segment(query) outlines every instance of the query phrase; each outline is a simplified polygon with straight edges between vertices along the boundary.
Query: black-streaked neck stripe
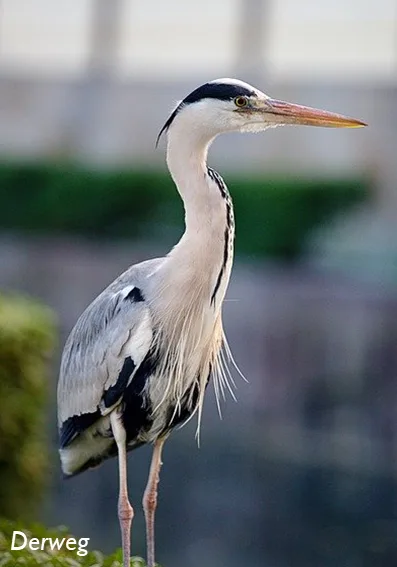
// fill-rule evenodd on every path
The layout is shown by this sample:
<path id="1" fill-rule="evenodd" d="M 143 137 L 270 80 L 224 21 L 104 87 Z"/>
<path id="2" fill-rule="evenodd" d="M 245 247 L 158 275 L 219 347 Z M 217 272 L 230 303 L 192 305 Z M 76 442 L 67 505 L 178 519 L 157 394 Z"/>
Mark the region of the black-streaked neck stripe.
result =
<path id="1" fill-rule="evenodd" d="M 214 289 L 211 298 L 210 304 L 215 306 L 216 295 L 220 287 L 229 258 L 230 248 L 234 234 L 234 226 L 233 207 L 231 197 L 226 185 L 220 175 L 213 169 L 207 166 L 207 174 L 217 185 L 225 202 L 226 208 L 226 224 L 224 234 L 224 248 L 222 265 L 218 275 Z"/>

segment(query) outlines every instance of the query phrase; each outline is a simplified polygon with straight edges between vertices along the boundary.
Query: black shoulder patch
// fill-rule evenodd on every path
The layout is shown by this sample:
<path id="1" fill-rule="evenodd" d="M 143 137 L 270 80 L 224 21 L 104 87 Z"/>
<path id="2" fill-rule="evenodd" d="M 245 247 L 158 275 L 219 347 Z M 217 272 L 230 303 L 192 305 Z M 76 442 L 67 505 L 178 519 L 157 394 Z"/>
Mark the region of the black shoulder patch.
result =
<path id="1" fill-rule="evenodd" d="M 131 300 L 133 302 L 143 302 L 144 300 L 144 298 L 141 291 L 138 287 L 133 287 L 133 289 L 126 295 L 125 299 Z"/>
<path id="2" fill-rule="evenodd" d="M 128 443 L 135 442 L 137 436 L 140 431 L 149 428 L 152 420 L 151 416 L 152 412 L 150 401 L 145 392 L 145 388 L 148 382 L 155 372 L 156 368 L 159 363 L 159 357 L 153 349 L 150 349 L 146 356 L 137 369 L 134 377 L 126 389 L 123 396 L 124 409 L 123 416 L 123 422 L 126 430 Z"/>
<path id="3" fill-rule="evenodd" d="M 96 422 L 101 416 L 99 409 L 94 412 L 73 416 L 69 418 L 64 422 L 62 424 L 60 430 L 60 448 L 62 449 L 66 447 L 81 433 Z"/>
<path id="4" fill-rule="evenodd" d="M 116 383 L 105 391 L 102 398 L 104 403 L 105 407 L 110 407 L 115 404 L 121 399 L 124 394 L 127 387 L 128 381 L 135 368 L 135 364 L 131 357 L 127 357 L 124 361 L 123 366 L 120 372 Z"/>

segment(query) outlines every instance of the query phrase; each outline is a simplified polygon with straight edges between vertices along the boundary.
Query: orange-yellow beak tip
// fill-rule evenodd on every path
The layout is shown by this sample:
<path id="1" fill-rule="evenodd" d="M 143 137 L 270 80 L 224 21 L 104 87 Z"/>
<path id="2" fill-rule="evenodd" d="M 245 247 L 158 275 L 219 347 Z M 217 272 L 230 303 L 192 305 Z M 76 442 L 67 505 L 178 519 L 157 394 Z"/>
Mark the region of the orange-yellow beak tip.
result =
<path id="1" fill-rule="evenodd" d="M 270 108 L 268 111 L 285 124 L 309 125 L 313 126 L 335 128 L 359 128 L 367 126 L 365 122 L 339 114 L 309 107 L 299 105 L 272 99 L 267 101 Z"/>

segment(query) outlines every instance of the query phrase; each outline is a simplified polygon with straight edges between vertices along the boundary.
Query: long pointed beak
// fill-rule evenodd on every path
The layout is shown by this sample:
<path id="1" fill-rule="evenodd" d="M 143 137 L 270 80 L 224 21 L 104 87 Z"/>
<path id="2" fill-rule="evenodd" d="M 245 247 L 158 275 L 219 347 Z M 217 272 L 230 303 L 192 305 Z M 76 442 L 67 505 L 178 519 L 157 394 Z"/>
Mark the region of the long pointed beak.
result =
<path id="1" fill-rule="evenodd" d="M 342 115 L 322 110 L 281 101 L 270 98 L 266 100 L 267 107 L 265 111 L 267 115 L 274 116 L 277 122 L 283 124 L 289 124 L 306 125 L 322 127 L 343 128 L 357 128 L 367 126 L 367 124 L 359 120 Z"/>

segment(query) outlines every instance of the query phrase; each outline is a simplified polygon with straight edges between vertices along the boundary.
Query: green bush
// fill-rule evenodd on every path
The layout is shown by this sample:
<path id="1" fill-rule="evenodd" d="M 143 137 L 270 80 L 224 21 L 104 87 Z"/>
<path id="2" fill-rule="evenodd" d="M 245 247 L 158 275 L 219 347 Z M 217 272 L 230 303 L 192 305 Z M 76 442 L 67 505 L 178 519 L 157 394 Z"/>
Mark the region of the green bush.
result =
<path id="1" fill-rule="evenodd" d="M 183 208 L 172 181 L 167 172 L 145 171 L 89 171 L 70 166 L 41 165 L 2 164 L 0 168 L 0 229 L 30 231 L 41 233 L 68 233 L 98 238 L 131 238 L 152 236 L 157 239 L 166 231 L 172 231 L 175 237 L 181 234 L 183 226 Z M 235 203 L 238 236 L 237 243 L 237 252 L 242 254 L 261 255 L 290 259 L 298 255 L 308 231 L 328 217 L 365 199 L 369 185 L 361 179 L 328 180 L 279 179 L 238 177 L 225 175 Z"/>
<path id="2" fill-rule="evenodd" d="M 46 380 L 47 358 L 54 341 L 54 321 L 50 310 L 27 299 L 14 296 L 0 295 L 0 515 L 10 518 L 31 518 L 34 514 L 41 497 L 45 482 L 47 465 L 46 412 L 45 407 L 49 388 Z"/>
<path id="3" fill-rule="evenodd" d="M 63 567 L 122 567 L 122 555 L 121 550 L 117 550 L 113 555 L 106 557 L 100 552 L 96 551 L 89 551 L 86 556 L 77 556 L 77 550 L 71 551 L 67 550 L 64 545 L 58 550 L 52 550 L 48 545 L 42 550 L 30 550 L 27 546 L 19 551 L 11 551 L 11 545 L 14 530 L 21 531 L 27 536 L 28 540 L 32 538 L 37 538 L 41 540 L 44 538 L 68 538 L 72 537 L 66 528 L 47 529 L 37 524 L 31 526 L 27 528 L 23 525 L 0 519 L 0 567 L 14 567 L 17 565 L 28 567 L 40 567 L 44 566 Z M 145 567 L 145 562 L 140 558 L 134 556 L 131 560 L 131 567 Z M 21 539 L 16 539 L 17 545 L 20 545 Z"/>

